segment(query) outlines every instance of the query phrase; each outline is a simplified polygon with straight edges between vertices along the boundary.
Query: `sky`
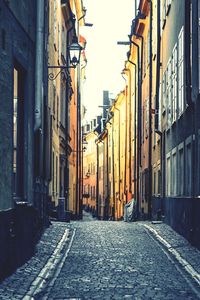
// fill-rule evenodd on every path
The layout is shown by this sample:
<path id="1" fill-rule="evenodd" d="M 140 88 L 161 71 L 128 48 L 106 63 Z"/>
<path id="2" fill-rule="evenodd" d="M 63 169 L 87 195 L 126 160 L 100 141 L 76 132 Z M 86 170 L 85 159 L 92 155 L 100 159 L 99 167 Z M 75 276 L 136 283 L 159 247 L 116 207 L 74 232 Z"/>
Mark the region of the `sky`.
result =
<path id="1" fill-rule="evenodd" d="M 86 118 L 88 121 L 90 120 L 102 112 L 102 109 L 97 106 L 102 105 L 103 99 L 103 90 L 108 90 L 111 94 L 111 98 L 115 98 L 118 93 L 125 88 L 125 83 L 121 73 L 124 67 L 124 63 L 126 60 L 126 54 L 129 49 L 129 46 L 125 46 L 117 45 L 117 41 L 128 41 L 131 27 L 131 23 L 134 16 L 134 0 L 83 0 L 83 4 L 87 10 L 85 21 L 88 23 L 93 23 L 93 27 L 84 27 L 79 31 L 87 39 L 86 54 L 87 59 L 86 74 L 86 80 L 84 84 L 82 102 L 86 107 L 87 111 Z"/>

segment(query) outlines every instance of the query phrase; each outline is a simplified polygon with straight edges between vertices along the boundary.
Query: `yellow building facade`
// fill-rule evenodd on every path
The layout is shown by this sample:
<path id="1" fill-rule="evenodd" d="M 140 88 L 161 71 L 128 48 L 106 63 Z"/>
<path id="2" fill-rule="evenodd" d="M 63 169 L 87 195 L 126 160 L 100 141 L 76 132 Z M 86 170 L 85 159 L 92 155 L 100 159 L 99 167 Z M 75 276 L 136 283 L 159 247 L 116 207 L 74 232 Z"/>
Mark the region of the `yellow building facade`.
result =
<path id="1" fill-rule="evenodd" d="M 49 0 L 49 39 L 48 43 L 49 53 L 49 57 L 48 61 L 49 67 L 49 87 L 48 91 L 49 95 L 48 104 L 51 115 L 51 138 L 52 144 L 51 155 L 52 159 L 51 166 L 51 181 L 49 187 L 49 197 L 53 206 L 57 209 L 60 205 L 64 211 L 69 210 L 75 218 L 78 216 L 80 211 L 80 205 L 81 173 L 81 155 L 80 151 L 81 145 L 79 136 L 81 137 L 80 121 L 81 82 L 84 72 L 82 62 L 85 58 L 82 52 L 82 61 L 74 69 L 70 65 L 68 48 L 75 37 L 80 41 L 79 27 L 84 25 L 84 20 L 85 12 L 83 8 L 83 4 L 81 0 L 72 0 L 68 2 L 57 0 Z M 68 65 L 70 68 L 63 70 L 62 67 Z M 83 47 L 86 45 L 81 41 Z"/>

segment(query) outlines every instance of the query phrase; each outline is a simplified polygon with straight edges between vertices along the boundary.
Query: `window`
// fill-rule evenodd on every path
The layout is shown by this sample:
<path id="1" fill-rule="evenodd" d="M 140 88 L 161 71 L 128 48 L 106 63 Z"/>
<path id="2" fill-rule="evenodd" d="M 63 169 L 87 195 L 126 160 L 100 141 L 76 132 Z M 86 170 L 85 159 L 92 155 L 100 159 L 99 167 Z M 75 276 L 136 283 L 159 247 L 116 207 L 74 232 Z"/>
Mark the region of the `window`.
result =
<path id="1" fill-rule="evenodd" d="M 146 115 L 145 124 L 145 133 L 146 139 L 148 137 L 149 123 L 149 99 L 146 99 L 145 104 L 145 111 Z"/>
<path id="2" fill-rule="evenodd" d="M 171 169 L 170 162 L 171 164 L 170 158 L 170 154 L 168 154 L 166 161 L 166 195 L 169 196 L 170 196 L 171 192 Z"/>
<path id="3" fill-rule="evenodd" d="M 173 51 L 172 60 L 172 122 L 173 124 L 176 120 L 177 106 L 177 44 L 176 44 Z"/>
<path id="4" fill-rule="evenodd" d="M 184 109 L 184 29 L 182 26 L 178 39 L 178 112 L 179 116 L 183 113 Z"/>
<path id="5" fill-rule="evenodd" d="M 109 157 L 109 173 L 111 173 L 111 157 Z"/>
<path id="6" fill-rule="evenodd" d="M 166 92 L 167 104 L 167 127 L 168 129 L 171 125 L 171 108 L 172 92 L 172 73 L 171 58 L 168 63 L 166 78 L 167 78 L 167 88 Z"/>
<path id="7" fill-rule="evenodd" d="M 176 196 L 177 194 L 177 160 L 176 151 L 173 151 L 172 154 L 172 175 L 171 173 L 172 182 L 171 191 L 173 196 Z"/>
<path id="8" fill-rule="evenodd" d="M 56 113 L 57 123 L 57 127 L 59 124 L 59 98 L 57 94 L 57 98 L 56 105 L 57 103 Z"/>
<path id="9" fill-rule="evenodd" d="M 159 196 L 160 194 L 161 196 L 161 172 L 160 167 L 159 165 L 158 174 L 158 192 L 157 190 Z"/>
<path id="10" fill-rule="evenodd" d="M 153 173 L 153 195 L 156 195 L 156 189 L 157 191 L 156 184 L 157 186 L 157 181 L 156 174 L 157 176 L 156 172 L 156 168 L 154 168 Z"/>
<path id="11" fill-rule="evenodd" d="M 56 103 L 56 86 L 54 81 L 53 84 L 53 114 L 55 120 Z"/>
<path id="12" fill-rule="evenodd" d="M 55 167 L 54 169 L 55 157 L 54 152 L 53 150 L 52 161 L 52 193 L 54 196 L 55 186 L 55 176 L 54 171 Z"/>
<path id="13" fill-rule="evenodd" d="M 166 110 L 166 94 L 167 90 L 166 89 L 167 83 L 166 81 L 167 71 L 163 74 L 162 87 L 162 96 L 163 94 L 162 100 L 163 98 L 162 105 L 162 112 L 164 113 Z"/>
<path id="14" fill-rule="evenodd" d="M 143 76 L 144 78 L 146 74 L 147 62 L 147 47 L 146 38 L 144 41 L 143 56 Z"/>
<path id="15" fill-rule="evenodd" d="M 54 32 L 53 30 L 54 38 L 54 45 L 56 51 L 56 46 L 57 42 L 56 44 L 57 34 L 57 0 L 54 0 Z"/>
<path id="16" fill-rule="evenodd" d="M 187 144 L 186 145 L 186 164 L 185 181 L 186 195 L 190 196 L 191 195 L 192 187 L 192 147 L 191 142 Z"/>
<path id="17" fill-rule="evenodd" d="M 151 64 L 150 63 L 151 58 L 150 57 L 150 41 L 151 43 L 150 38 L 150 29 L 148 32 L 147 41 L 148 45 L 147 43 L 148 46 L 147 51 L 147 65 Z"/>
<path id="18" fill-rule="evenodd" d="M 56 155 L 56 185 L 55 189 L 56 193 L 56 197 L 58 194 L 58 158 Z"/>
<path id="19" fill-rule="evenodd" d="M 183 143 L 182 146 L 179 146 L 178 155 L 178 195 L 180 196 L 184 195 L 184 152 Z"/>
<path id="20" fill-rule="evenodd" d="M 22 198 L 24 194 L 24 81 L 25 83 L 24 73 L 21 68 L 18 66 L 13 69 L 13 193 L 14 197 Z"/>

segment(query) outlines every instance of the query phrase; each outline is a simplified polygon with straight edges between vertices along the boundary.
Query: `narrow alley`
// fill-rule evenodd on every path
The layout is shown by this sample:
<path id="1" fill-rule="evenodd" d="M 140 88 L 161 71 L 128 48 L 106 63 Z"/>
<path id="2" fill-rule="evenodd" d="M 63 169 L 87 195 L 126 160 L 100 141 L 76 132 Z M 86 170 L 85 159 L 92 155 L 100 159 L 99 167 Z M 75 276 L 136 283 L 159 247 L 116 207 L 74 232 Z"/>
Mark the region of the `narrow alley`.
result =
<path id="1" fill-rule="evenodd" d="M 0 0 L 0 300 L 88 300 L 92 299 L 175 300 L 200 299 L 200 0 L 14 0 Z"/>
<path id="2" fill-rule="evenodd" d="M 200 275 L 197 282 L 193 273 L 187 272 L 177 259 L 173 257 L 172 252 L 159 242 L 147 227 L 152 228 L 165 240 L 171 243 L 171 250 L 176 249 L 191 271 L 192 267 L 188 262 L 196 266 L 196 262 L 200 260 L 200 255 L 187 241 L 164 224 L 152 225 L 148 222 L 138 223 L 131 223 L 107 221 L 98 221 L 92 218 L 90 214 L 84 212 L 83 221 L 76 221 L 69 224 L 59 223 L 53 223 L 52 227 L 42 238 L 38 246 L 38 250 L 33 258 L 0 285 L 0 299 L 4 300 L 11 299 L 50 299 L 58 299 L 62 300 L 73 299 L 131 299 L 135 300 L 150 299 L 181 299 L 200 299 Z M 68 232 L 68 238 L 64 239 L 64 243 L 59 243 L 64 237 L 66 228 Z M 53 244 L 57 246 L 52 250 Z M 54 257 L 54 262 L 50 263 Z"/>

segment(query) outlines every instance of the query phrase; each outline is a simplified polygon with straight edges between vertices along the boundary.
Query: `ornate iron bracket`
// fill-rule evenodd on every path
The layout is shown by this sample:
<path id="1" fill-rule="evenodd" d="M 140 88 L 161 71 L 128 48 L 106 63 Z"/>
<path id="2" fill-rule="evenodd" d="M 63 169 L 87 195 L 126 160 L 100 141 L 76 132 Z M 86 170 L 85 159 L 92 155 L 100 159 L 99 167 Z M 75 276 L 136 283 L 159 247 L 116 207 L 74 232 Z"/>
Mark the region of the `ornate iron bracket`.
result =
<path id="1" fill-rule="evenodd" d="M 48 69 L 60 69 L 60 71 L 56 74 L 55 74 L 52 72 L 51 71 L 48 75 L 48 80 L 52 81 L 56 79 L 57 78 L 59 74 L 63 74 L 67 80 L 67 72 L 69 68 L 75 68 L 75 66 L 67 66 L 69 67 L 65 66 L 48 66 Z"/>

